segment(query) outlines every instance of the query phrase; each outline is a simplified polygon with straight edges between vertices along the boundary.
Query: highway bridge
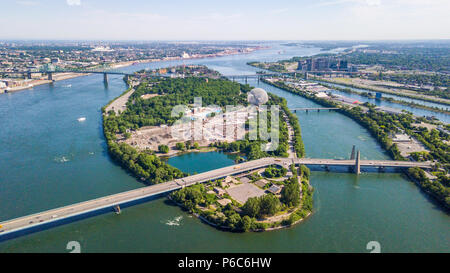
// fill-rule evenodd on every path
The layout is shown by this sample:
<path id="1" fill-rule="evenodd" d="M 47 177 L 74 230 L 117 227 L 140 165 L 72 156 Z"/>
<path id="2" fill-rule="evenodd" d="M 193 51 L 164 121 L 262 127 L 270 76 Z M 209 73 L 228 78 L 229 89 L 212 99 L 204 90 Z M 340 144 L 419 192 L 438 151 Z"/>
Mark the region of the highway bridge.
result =
<path id="1" fill-rule="evenodd" d="M 92 74 L 103 74 L 105 83 L 108 81 L 108 75 L 118 75 L 129 76 L 134 75 L 134 73 L 119 71 L 121 70 L 103 69 L 97 70 L 93 69 L 89 70 L 67 69 L 58 69 L 54 70 L 41 70 L 15 71 L 0 71 L 0 75 L 23 75 L 23 78 L 30 79 L 32 78 L 32 74 L 40 73 L 43 74 L 47 74 L 47 80 L 53 80 L 53 75 L 56 73 L 69 73 Z M 240 79 L 244 79 L 246 83 L 248 79 L 254 78 L 259 80 L 262 77 L 285 76 L 293 75 L 296 76 L 297 72 L 279 73 L 274 72 L 272 73 L 242 74 L 240 75 L 223 75 L 233 81 Z M 170 74 L 162 74 L 156 73 L 151 75 L 155 77 L 162 77 L 169 78 L 173 76 Z M 197 77 L 203 77 L 202 75 Z"/>
<path id="2" fill-rule="evenodd" d="M 129 76 L 134 75 L 134 73 L 126 72 L 120 71 L 122 70 L 103 68 L 105 69 L 97 69 L 89 69 L 85 70 L 77 69 L 66 69 L 44 70 L 11 71 L 0 71 L 0 75 L 21 75 L 25 78 L 31 79 L 33 73 L 40 73 L 47 74 L 49 80 L 53 80 L 53 74 L 58 73 L 70 73 L 93 74 L 104 74 L 104 81 L 107 82 L 108 80 L 108 75 L 120 75 Z M 297 77 L 297 75 L 305 75 L 306 79 L 308 79 L 308 74 L 360 74 L 360 72 L 336 71 L 292 71 L 290 72 L 270 72 L 266 73 L 246 74 L 222 75 L 234 81 L 240 79 L 245 80 L 246 84 L 248 79 L 257 79 L 259 83 L 260 77 L 286 77 L 284 76 L 293 77 Z M 153 77 L 173 77 L 169 74 L 163 74 L 155 73 Z"/>
<path id="3" fill-rule="evenodd" d="M 432 168 L 431 162 L 392 161 L 386 160 L 359 160 L 359 150 L 356 159 L 352 150 L 352 159 L 348 160 L 326 159 L 292 158 L 264 158 L 213 170 L 206 172 L 167 182 L 140 188 L 87 201 L 54 209 L 6 221 L 0 223 L 0 241 L 11 239 L 23 235 L 43 230 L 100 214 L 116 211 L 120 211 L 120 207 L 126 207 L 145 202 L 178 189 L 198 183 L 202 183 L 219 179 L 227 176 L 240 174 L 272 165 L 282 166 L 288 168 L 291 164 L 311 166 L 342 166 L 355 167 L 357 173 L 359 173 L 359 166 L 368 167 L 383 168 L 387 167 L 400 168 L 418 167 L 423 168 Z"/>

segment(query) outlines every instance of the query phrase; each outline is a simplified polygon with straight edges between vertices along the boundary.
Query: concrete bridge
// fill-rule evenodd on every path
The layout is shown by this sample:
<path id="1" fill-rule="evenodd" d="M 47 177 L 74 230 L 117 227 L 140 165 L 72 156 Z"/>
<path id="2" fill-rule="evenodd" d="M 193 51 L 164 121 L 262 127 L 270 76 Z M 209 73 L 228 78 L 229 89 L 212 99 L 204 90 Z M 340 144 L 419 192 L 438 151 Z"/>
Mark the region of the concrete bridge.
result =
<path id="1" fill-rule="evenodd" d="M 40 71 L 0 71 L 0 75 L 22 75 L 26 79 L 30 79 L 32 78 L 32 74 L 40 73 L 41 74 L 47 74 L 47 79 L 52 81 L 53 79 L 53 75 L 57 73 L 69 73 L 90 74 L 103 74 L 104 82 L 107 83 L 108 81 L 108 74 L 113 75 L 120 75 L 129 76 L 133 75 L 133 73 L 129 73 L 111 70 L 112 71 L 104 70 L 51 70 L 45 71 L 47 70 L 42 70 Z"/>
<path id="2" fill-rule="evenodd" d="M 55 70 L 42 70 L 30 71 L 32 70 L 24 71 L 0 71 L 0 75 L 23 75 L 23 77 L 27 79 L 31 79 L 33 74 L 39 73 L 43 74 L 47 74 L 48 80 L 53 80 L 53 75 L 57 73 L 70 73 L 93 74 L 104 74 L 104 82 L 108 82 L 108 75 L 118 75 L 131 76 L 135 74 L 133 73 L 123 72 L 119 70 L 110 70 L 106 69 L 102 70 L 92 70 L 62 69 L 57 69 Z M 223 75 L 233 81 L 240 79 L 244 79 L 246 84 L 248 79 L 255 78 L 259 80 L 261 77 L 280 76 L 296 75 L 297 72 L 290 72 L 286 73 L 265 73 L 241 75 Z M 157 77 L 169 78 L 173 75 L 167 74 L 162 74 L 156 73 L 152 76 Z M 197 77 L 203 77 L 202 75 Z"/>
<path id="3" fill-rule="evenodd" d="M 223 178 L 227 176 L 240 174 L 272 165 L 276 165 L 288 168 L 291 164 L 311 166 L 344 166 L 353 167 L 356 173 L 360 173 L 360 167 L 374 167 L 383 168 L 387 167 L 400 168 L 420 167 L 421 168 L 432 168 L 431 162 L 392 161 L 386 160 L 360 160 L 359 150 L 355 159 L 354 149 L 353 148 L 351 160 L 321 159 L 297 158 L 264 158 L 213 170 L 206 172 L 167 182 L 140 188 L 87 201 L 50 210 L 14 219 L 6 221 L 0 223 L 0 241 L 11 239 L 23 235 L 43 230 L 93 216 L 114 211 L 120 212 L 120 207 L 126 207 L 145 202 L 178 189 L 198 183 L 202 183 Z"/>

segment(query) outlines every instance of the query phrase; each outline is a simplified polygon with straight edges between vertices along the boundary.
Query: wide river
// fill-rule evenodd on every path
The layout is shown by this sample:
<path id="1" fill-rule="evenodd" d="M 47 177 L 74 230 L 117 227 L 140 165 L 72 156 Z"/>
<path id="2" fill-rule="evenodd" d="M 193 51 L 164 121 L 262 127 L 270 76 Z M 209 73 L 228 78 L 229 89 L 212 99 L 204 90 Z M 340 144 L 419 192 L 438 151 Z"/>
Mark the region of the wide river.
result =
<path id="1" fill-rule="evenodd" d="M 0 252 L 68 252 L 65 247 L 69 241 L 80 241 L 82 252 L 368 252 L 365 247 L 369 241 L 379 241 L 382 252 L 450 252 L 450 217 L 414 185 L 399 174 L 387 173 L 365 173 L 359 176 L 343 173 L 312 172 L 311 182 L 315 189 L 313 214 L 304 222 L 289 229 L 259 233 L 234 233 L 222 232 L 202 223 L 169 203 L 163 198 L 123 210 L 122 214 L 107 214 L 0 243 Z M 0 221 L 143 186 L 118 166 L 112 162 L 107 153 L 101 125 L 101 107 L 122 93 L 126 88 L 120 76 L 109 76 L 109 86 L 103 86 L 101 75 L 92 75 L 41 86 L 21 92 L 0 95 Z M 345 116 L 334 112 L 298 113 L 308 157 L 337 158 L 348 158 L 353 144 L 361 149 L 362 157 L 370 159 L 389 158 L 366 130 Z M 245 55 L 186 61 L 184 63 L 202 63 L 226 75 L 254 73 L 257 69 L 247 66 L 246 62 L 256 60 L 272 61 L 320 52 L 318 48 L 287 47 L 272 43 L 272 48 Z M 170 159 L 170 163 L 187 172 L 200 172 L 232 164 L 233 160 L 223 153 L 188 154 Z M 259 87 L 286 98 L 290 107 L 302 107 L 315 106 L 313 102 L 273 87 L 260 83 Z M 123 68 L 128 71 L 182 64 L 182 61 L 144 64 Z M 86 117 L 84 122 L 76 121 L 80 117 Z M 252 81 L 251 85 L 257 86 L 258 82 Z"/>

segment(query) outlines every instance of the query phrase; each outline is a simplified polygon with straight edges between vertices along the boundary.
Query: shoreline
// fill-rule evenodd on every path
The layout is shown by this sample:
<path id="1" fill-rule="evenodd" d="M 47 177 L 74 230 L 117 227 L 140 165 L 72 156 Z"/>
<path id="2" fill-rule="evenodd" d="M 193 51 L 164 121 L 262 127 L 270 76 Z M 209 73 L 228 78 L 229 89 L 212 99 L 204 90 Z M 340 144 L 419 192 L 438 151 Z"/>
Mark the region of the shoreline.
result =
<path id="1" fill-rule="evenodd" d="M 258 47 L 251 51 L 247 52 L 233 52 L 221 55 L 211 56 L 204 56 L 184 58 L 182 57 L 165 57 L 161 59 L 148 59 L 128 61 L 116 63 L 111 65 L 111 69 L 115 69 L 119 68 L 128 67 L 139 64 L 143 64 L 147 63 L 169 61 L 185 60 L 202 59 L 215 58 L 236 55 L 249 54 L 254 52 L 258 50 L 268 49 L 270 47 Z M 57 73 L 54 77 L 56 78 L 53 80 L 35 80 L 39 82 L 31 84 L 27 86 L 20 86 L 16 88 L 9 90 L 0 90 L 0 95 L 2 94 L 13 93 L 25 90 L 31 89 L 34 87 L 46 84 L 50 84 L 54 82 L 72 79 L 84 76 L 88 76 L 93 73 L 77 73 L 69 72 L 67 73 L 60 73 L 61 78 L 57 78 Z"/>
<path id="2" fill-rule="evenodd" d="M 417 183 L 413 178 L 408 180 L 413 182 L 417 185 L 419 189 L 432 198 L 438 203 L 438 208 L 444 211 L 449 210 L 448 206 L 437 198 L 436 193 L 427 189 L 420 184 L 422 183 Z M 300 96 L 322 105 L 327 106 L 323 101 L 312 98 L 308 96 L 304 93 L 300 91 L 297 93 L 285 86 L 280 86 L 264 79 L 261 80 L 268 84 L 286 91 Z M 391 158 L 395 159 L 395 157 L 384 145 L 362 122 L 361 124 L 361 120 L 357 119 L 352 116 L 347 114 L 347 110 L 342 108 L 338 111 L 350 118 L 356 122 L 365 129 L 369 130 L 371 134 L 375 139 L 383 148 L 388 154 Z M 406 171 L 406 177 L 411 178 Z M 403 156 L 402 159 L 406 160 Z"/>
<path id="3" fill-rule="evenodd" d="M 417 93 L 418 94 L 404 93 L 397 93 L 397 92 L 379 88 L 354 84 L 344 83 L 342 82 L 329 80 L 322 77 L 313 76 L 311 79 L 313 80 L 322 81 L 326 83 L 336 84 L 354 88 L 362 89 L 375 92 L 379 92 L 392 95 L 413 99 L 440 104 L 443 106 L 450 106 L 450 100 L 443 98 L 433 96 L 425 95 Z M 266 70 L 278 73 L 286 72 L 288 71 L 278 71 L 273 69 L 260 67 L 258 64 L 260 62 L 250 62 L 246 64 L 248 65 L 257 68 Z M 299 73 L 305 73 L 300 71 Z"/>

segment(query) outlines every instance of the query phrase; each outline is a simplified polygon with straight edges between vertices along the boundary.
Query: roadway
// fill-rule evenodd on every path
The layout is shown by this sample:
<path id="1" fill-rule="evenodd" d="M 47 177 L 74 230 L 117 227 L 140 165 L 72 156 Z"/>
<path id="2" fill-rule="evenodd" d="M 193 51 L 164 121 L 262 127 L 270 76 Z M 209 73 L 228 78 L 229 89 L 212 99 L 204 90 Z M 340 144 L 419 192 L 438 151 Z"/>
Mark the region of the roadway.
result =
<path id="1" fill-rule="evenodd" d="M 275 158 L 269 157 L 250 161 L 226 167 L 217 169 L 175 180 L 107 196 L 46 211 L 6 221 L 0 223 L 0 237 L 7 234 L 37 226 L 88 213 L 94 211 L 107 208 L 111 208 L 111 212 L 115 206 L 161 194 L 167 193 L 188 186 L 198 183 L 203 183 L 212 180 L 223 178 L 227 176 L 234 175 L 273 165 L 279 165 L 288 168 L 290 164 L 319 165 L 348 166 L 355 166 L 355 160 L 316 159 L 300 158 Z M 361 160 L 361 166 L 384 167 L 416 167 L 427 168 L 431 167 L 431 162 L 392 161 L 383 160 Z"/>

